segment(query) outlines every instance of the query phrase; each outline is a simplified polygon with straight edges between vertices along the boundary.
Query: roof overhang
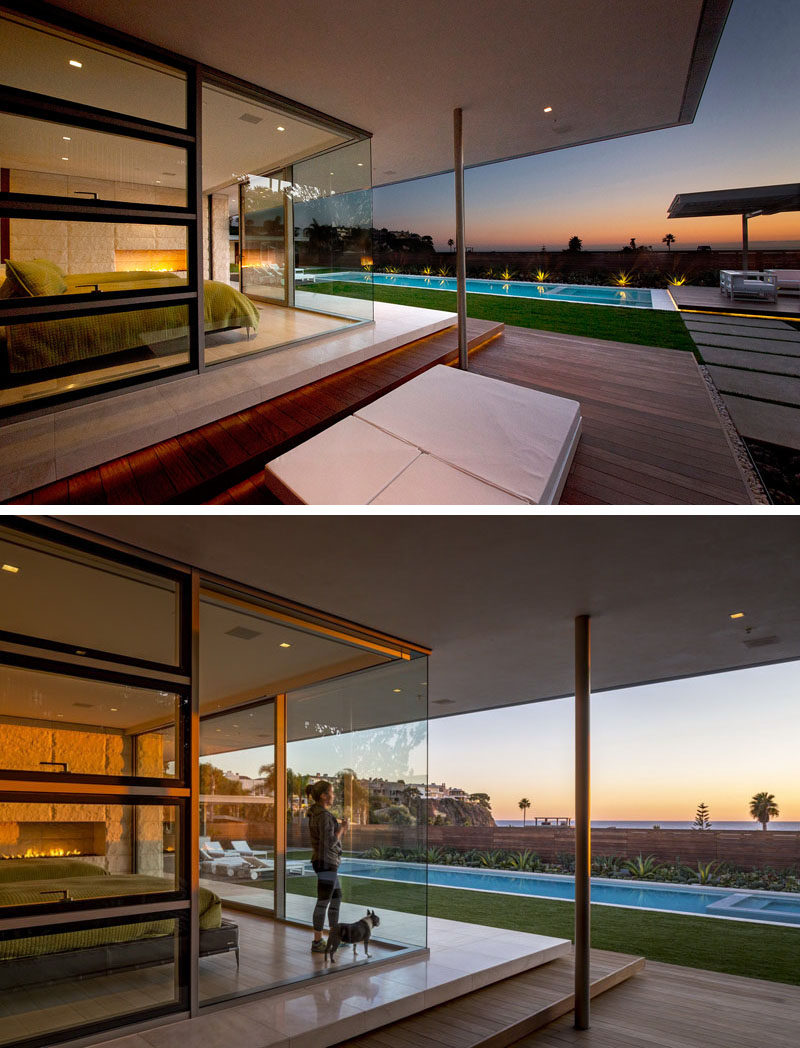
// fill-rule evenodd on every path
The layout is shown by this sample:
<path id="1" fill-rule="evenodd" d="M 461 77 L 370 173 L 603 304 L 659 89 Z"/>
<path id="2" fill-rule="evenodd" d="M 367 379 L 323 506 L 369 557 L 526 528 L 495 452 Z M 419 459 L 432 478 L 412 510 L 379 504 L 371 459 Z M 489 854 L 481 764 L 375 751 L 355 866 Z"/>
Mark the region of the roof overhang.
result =
<path id="1" fill-rule="evenodd" d="M 494 8 L 481 0 L 406 0 L 392 5 L 381 0 L 302 0 L 222 13 L 217 0 L 139 0 L 131 4 L 110 4 L 105 0 L 60 0 L 61 7 L 244 79 L 373 133 L 373 171 L 376 185 L 444 172 L 453 168 L 452 110 L 463 108 L 465 164 L 471 166 L 692 122 L 732 0 L 572 0 L 567 4 L 509 0 Z"/>
<path id="2" fill-rule="evenodd" d="M 675 196 L 668 209 L 668 218 L 692 218 L 729 215 L 767 215 L 800 210 L 800 183 L 679 194 Z"/>
<path id="3" fill-rule="evenodd" d="M 592 615 L 594 690 L 604 690 L 800 658 L 800 560 L 797 556 L 797 518 L 753 516 L 548 517 L 280 516 L 241 517 L 101 516 L 61 518 L 113 538 L 280 595 L 431 648 L 430 689 L 432 715 L 452 714 L 570 695 L 573 687 L 573 624 L 576 614 Z"/>

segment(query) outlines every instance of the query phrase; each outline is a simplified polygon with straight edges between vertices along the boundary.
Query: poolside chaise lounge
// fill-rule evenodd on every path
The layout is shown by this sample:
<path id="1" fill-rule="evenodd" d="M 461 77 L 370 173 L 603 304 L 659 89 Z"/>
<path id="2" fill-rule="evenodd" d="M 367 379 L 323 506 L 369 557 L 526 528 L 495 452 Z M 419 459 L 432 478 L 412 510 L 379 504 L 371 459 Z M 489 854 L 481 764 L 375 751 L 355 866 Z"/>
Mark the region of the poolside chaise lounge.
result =
<path id="1" fill-rule="evenodd" d="M 265 482 L 284 502 L 312 504 L 553 504 L 560 498 L 580 436 L 581 422 L 578 402 L 439 364 L 266 465 Z"/>
<path id="2" fill-rule="evenodd" d="M 269 851 L 253 851 L 246 841 L 231 841 L 233 847 L 239 855 L 258 869 L 274 870 L 274 861 Z M 286 860 L 286 871 L 288 875 L 302 875 L 305 871 L 306 863 L 301 860 Z"/>

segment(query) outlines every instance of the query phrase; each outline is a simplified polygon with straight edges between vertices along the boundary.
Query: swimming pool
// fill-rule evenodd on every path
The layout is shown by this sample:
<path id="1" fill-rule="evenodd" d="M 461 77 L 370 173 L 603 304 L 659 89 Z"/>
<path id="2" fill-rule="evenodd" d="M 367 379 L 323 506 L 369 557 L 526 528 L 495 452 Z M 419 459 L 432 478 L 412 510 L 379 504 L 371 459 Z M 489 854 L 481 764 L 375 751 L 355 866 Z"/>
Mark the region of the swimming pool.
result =
<path id="1" fill-rule="evenodd" d="M 466 279 L 466 291 L 472 294 L 485 294 L 505 297 L 617 306 L 644 309 L 675 310 L 676 306 L 668 292 L 663 290 L 552 283 L 534 283 L 526 281 L 514 281 Z M 456 281 L 455 277 L 418 276 L 387 274 L 367 274 L 363 272 L 349 272 L 316 274 L 316 282 L 333 281 L 362 284 L 371 282 L 377 286 L 394 286 L 429 290 L 456 291 Z"/>
<path id="2" fill-rule="evenodd" d="M 601 878 L 591 878 L 592 903 L 596 904 L 709 916 L 725 919 L 755 920 L 800 926 L 800 897 L 791 893 L 708 888 L 703 886 L 661 884 L 645 882 L 622 882 Z M 564 875 L 523 873 L 430 865 L 427 869 L 428 885 L 468 890 L 574 901 L 574 878 Z M 408 883 L 425 884 L 427 867 L 421 864 L 349 858 L 342 861 L 341 875 Z"/>

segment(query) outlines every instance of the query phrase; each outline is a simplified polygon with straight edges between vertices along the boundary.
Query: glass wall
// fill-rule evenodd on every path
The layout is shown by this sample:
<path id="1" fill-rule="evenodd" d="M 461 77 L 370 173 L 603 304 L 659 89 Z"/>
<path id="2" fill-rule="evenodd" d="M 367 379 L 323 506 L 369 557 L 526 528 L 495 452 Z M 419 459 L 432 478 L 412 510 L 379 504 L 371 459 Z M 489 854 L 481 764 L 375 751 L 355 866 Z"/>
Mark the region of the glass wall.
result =
<path id="1" fill-rule="evenodd" d="M 295 304 L 303 309 L 321 311 L 358 320 L 373 320 L 371 147 L 369 139 L 347 145 L 294 165 L 292 179 L 293 212 L 296 264 L 301 271 L 296 284 Z"/>
<path id="2" fill-rule="evenodd" d="M 192 367 L 199 343 L 197 312 L 189 306 L 197 297 L 195 236 L 196 208 L 189 186 L 194 163 L 195 127 L 187 128 L 187 99 L 192 83 L 186 68 L 175 67 L 15 14 L 0 14 L 3 55 L 0 76 L 3 92 L 0 116 L 0 259 L 5 280 L 0 287 L 0 413 L 17 414 L 44 400 L 50 402 L 86 394 L 103 385 L 153 377 Z"/>
<path id="3" fill-rule="evenodd" d="M 374 959 L 387 960 L 425 944 L 425 826 L 417 790 L 427 781 L 426 659 L 395 641 L 271 598 L 244 594 L 235 587 L 204 588 L 193 610 L 189 575 L 31 522 L 17 522 L 0 533 L 0 992 L 0 1044 L 21 1042 L 37 1048 L 185 1009 L 189 1000 L 189 923 L 198 920 L 198 998 L 203 1005 L 306 979 L 327 971 L 324 955 L 312 951 L 310 922 L 318 887 L 310 846 L 307 789 L 323 772 L 334 784 L 332 815 L 342 824 L 341 920 L 359 919 L 369 906 L 380 918 L 369 947 Z M 400 886 L 371 879 L 377 849 L 399 842 L 420 852 L 413 884 Z M 192 725 L 197 717 L 199 790 L 192 793 Z M 198 675 L 193 681 L 191 622 L 199 620 Z M 193 869 L 198 870 L 196 905 L 192 899 Z M 342 956 L 340 968 L 365 961 Z"/>
<path id="4" fill-rule="evenodd" d="M 332 812 L 341 830 L 342 859 L 338 877 L 341 893 L 341 920 L 350 923 L 365 917 L 368 908 L 380 915 L 380 929 L 375 931 L 375 951 L 381 956 L 389 955 L 400 946 L 426 946 L 427 819 L 422 798 L 427 780 L 427 683 L 425 659 L 396 662 L 289 693 L 287 697 L 287 774 L 289 795 L 297 797 L 302 808 L 295 813 L 290 806 L 287 841 L 286 918 L 307 925 L 313 924 L 319 891 L 324 896 L 330 873 L 313 862 L 311 820 L 319 817 L 321 808 L 304 798 L 306 787 L 323 780 L 333 786 Z M 391 847 L 418 853 L 418 864 L 403 864 L 402 885 L 392 881 L 392 864 L 384 857 Z M 356 959 L 349 950 L 343 959 L 352 964 Z M 326 914 L 325 929 L 331 922 Z"/>
<path id="5" fill-rule="evenodd" d="M 373 316 L 357 287 L 354 306 L 341 305 L 346 295 L 321 292 L 296 303 L 296 286 L 312 285 L 331 261 L 321 255 L 309 269 L 295 263 L 296 243 L 307 237 L 294 220 L 293 165 L 324 156 L 325 179 L 313 169 L 301 170 L 301 196 L 343 194 L 335 216 L 324 209 L 300 218 L 319 248 L 318 223 L 340 223 L 335 261 L 349 266 L 354 245 L 367 254 L 371 220 L 369 147 L 359 142 L 357 160 L 337 150 L 355 137 L 353 130 L 290 103 L 274 103 L 258 87 L 232 86 L 229 78 L 176 55 L 169 66 L 144 41 L 131 51 L 80 35 L 64 27 L 8 12 L 0 13 L 3 58 L 0 71 L 0 416 L 19 415 L 45 401 L 49 407 L 105 388 L 158 379 L 336 331 Z M 197 80 L 202 78 L 202 106 L 195 106 Z"/>
<path id="6" fill-rule="evenodd" d="M 186 576 L 74 539 L 65 539 L 32 523 L 0 530 L 0 919 L 0 1044 L 44 1045 L 176 1011 L 188 1005 L 188 920 L 189 916 L 187 723 L 190 711 L 189 679 L 179 673 L 187 650 L 180 636 L 188 624 L 180 609 L 185 606 Z M 219 921 L 216 897 L 206 891 L 199 901 L 200 921 Z"/>

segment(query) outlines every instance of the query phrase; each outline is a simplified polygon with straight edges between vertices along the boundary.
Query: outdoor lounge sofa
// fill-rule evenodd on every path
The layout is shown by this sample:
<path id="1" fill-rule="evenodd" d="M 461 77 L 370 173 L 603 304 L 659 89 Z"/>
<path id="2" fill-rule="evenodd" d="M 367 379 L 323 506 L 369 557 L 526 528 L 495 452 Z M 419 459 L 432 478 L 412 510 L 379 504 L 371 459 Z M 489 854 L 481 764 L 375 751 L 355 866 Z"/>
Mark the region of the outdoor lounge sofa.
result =
<path id="1" fill-rule="evenodd" d="M 778 293 L 790 291 L 800 292 L 800 269 L 768 269 L 764 272 L 776 278 Z"/>
<path id="2" fill-rule="evenodd" d="M 720 292 L 726 295 L 732 300 L 736 298 L 752 298 L 775 301 L 777 297 L 777 281 L 774 277 L 760 271 L 735 271 L 721 270 L 720 275 Z"/>
<path id="3" fill-rule="evenodd" d="M 311 504 L 484 504 L 553 504 L 560 498 L 580 436 L 581 422 L 578 402 L 439 364 L 266 465 L 265 482 L 282 501 Z"/>

